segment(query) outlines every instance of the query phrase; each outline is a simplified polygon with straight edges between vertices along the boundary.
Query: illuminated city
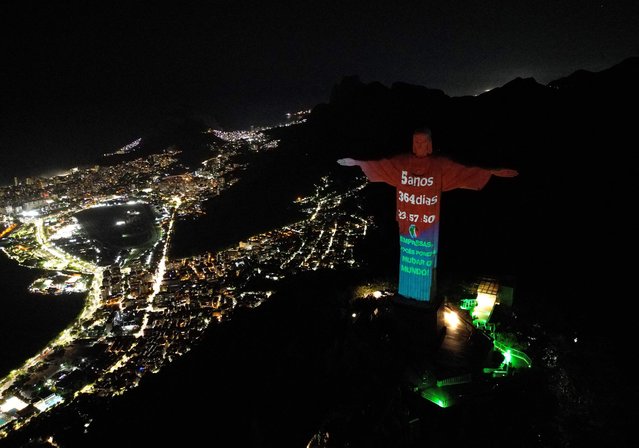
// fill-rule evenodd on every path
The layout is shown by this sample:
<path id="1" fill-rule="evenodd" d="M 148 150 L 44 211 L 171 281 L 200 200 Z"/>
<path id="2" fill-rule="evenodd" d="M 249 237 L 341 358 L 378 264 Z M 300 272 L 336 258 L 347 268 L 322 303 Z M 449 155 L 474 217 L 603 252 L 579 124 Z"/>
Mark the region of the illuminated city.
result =
<path id="1" fill-rule="evenodd" d="M 175 219 L 202 213 L 201 202 L 221 193 L 239 180 L 243 166 L 229 161 L 243 151 L 262 151 L 275 148 L 277 144 L 258 131 L 225 133 L 214 131 L 224 142 L 210 148 L 211 155 L 196 172 L 176 173 L 176 149 L 170 148 L 159 154 L 106 168 L 97 166 L 51 179 L 41 179 L 2 191 L 5 227 L 2 251 L 22 265 L 45 269 L 52 274 L 37 280 L 29 287 L 32 292 L 51 294 L 87 291 L 86 305 L 77 320 L 39 353 L 0 381 L 0 436 L 23 426 L 43 412 L 83 394 L 95 394 L 106 397 L 118 395 L 135 386 L 146 373 L 155 372 L 190 349 L 210 323 L 224 320 L 237 307 L 257 307 L 273 293 L 267 288 L 255 290 L 250 287 L 253 278 L 262 278 L 273 284 L 296 272 L 321 268 L 354 267 L 358 264 L 352 251 L 357 241 L 366 234 L 370 221 L 367 217 L 345 212 L 341 203 L 355 199 L 366 183 L 362 180 L 343 192 L 336 189 L 329 177 L 319 178 L 314 195 L 297 199 L 296 204 L 308 217 L 284 227 L 253 236 L 233 247 L 188 258 L 167 259 Z M 121 207 L 127 211 L 122 220 L 114 219 L 113 226 L 125 232 L 140 213 L 136 207 L 148 205 L 156 211 L 154 237 L 144 244 L 117 251 L 108 258 L 98 241 L 90 240 L 77 217 L 81 211 Z"/>
<path id="2" fill-rule="evenodd" d="M 627 355 L 636 349 L 634 320 L 600 325 L 611 304 L 626 304 L 634 294 L 632 254 L 639 241 L 634 214 L 638 173 L 634 147 L 639 85 L 637 0 L 525 2 L 232 2 L 4 2 L 0 154 L 0 448 L 201 447 L 418 448 L 430 446 L 635 447 L 635 374 Z"/>

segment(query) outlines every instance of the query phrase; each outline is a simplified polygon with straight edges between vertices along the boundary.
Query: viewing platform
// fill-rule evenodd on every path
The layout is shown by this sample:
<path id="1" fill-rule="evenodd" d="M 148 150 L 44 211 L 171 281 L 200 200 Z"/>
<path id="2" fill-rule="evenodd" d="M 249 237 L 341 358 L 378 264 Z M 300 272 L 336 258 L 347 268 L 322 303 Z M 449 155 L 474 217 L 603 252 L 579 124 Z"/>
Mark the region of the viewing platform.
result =
<path id="1" fill-rule="evenodd" d="M 437 309 L 437 319 L 442 325 L 440 344 L 432 356 L 432 362 L 418 384 L 414 384 L 415 390 L 425 399 L 441 407 L 448 407 L 478 390 L 478 380 L 487 380 L 512 374 L 515 370 L 530 368 L 533 362 L 524 352 L 501 340 L 498 322 L 491 321 L 496 306 L 511 307 L 513 299 L 513 288 L 501 285 L 494 279 L 480 279 L 476 284 L 473 297 L 462 298 L 456 303 L 449 301 L 443 301 Z"/>

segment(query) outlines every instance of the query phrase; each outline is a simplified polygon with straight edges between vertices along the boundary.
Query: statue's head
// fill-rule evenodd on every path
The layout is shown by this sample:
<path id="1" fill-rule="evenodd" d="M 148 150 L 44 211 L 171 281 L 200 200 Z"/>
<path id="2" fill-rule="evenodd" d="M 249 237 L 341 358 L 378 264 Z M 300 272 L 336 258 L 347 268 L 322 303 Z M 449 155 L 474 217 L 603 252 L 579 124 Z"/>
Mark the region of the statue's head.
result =
<path id="1" fill-rule="evenodd" d="M 413 153 L 418 157 L 426 157 L 433 153 L 432 145 L 431 132 L 429 128 L 422 128 L 416 130 L 413 134 Z"/>

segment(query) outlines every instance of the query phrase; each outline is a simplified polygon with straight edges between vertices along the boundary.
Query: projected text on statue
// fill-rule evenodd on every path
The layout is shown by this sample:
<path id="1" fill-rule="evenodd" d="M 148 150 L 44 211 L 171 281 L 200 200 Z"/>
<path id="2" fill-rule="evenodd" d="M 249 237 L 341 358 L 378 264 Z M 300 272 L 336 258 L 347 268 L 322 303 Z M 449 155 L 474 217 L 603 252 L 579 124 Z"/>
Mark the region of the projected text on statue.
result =
<path id="1" fill-rule="evenodd" d="M 387 159 L 368 161 L 361 161 L 348 158 L 337 160 L 343 166 L 359 166 L 371 182 L 384 182 L 396 188 L 396 217 L 399 227 L 400 247 L 399 270 L 399 294 L 407 298 L 423 301 L 431 300 L 434 271 L 437 266 L 441 196 L 442 192 L 460 188 L 478 190 L 484 187 L 492 175 L 503 177 L 512 177 L 517 175 L 517 171 L 506 169 L 488 169 L 462 165 L 442 156 L 432 156 L 432 143 L 429 129 L 414 132 L 413 139 L 413 153 L 400 155 Z"/>

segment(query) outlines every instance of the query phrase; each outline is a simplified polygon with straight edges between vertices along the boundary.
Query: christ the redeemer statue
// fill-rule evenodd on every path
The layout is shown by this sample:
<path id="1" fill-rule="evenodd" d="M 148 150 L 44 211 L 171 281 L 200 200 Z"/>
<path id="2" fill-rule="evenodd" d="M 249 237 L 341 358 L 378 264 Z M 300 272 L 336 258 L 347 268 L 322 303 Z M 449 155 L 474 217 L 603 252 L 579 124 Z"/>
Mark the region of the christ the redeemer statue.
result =
<path id="1" fill-rule="evenodd" d="M 362 161 L 346 158 L 336 161 L 342 166 L 359 166 L 370 182 L 384 182 L 395 187 L 397 192 L 396 205 L 396 219 L 399 225 L 400 245 L 399 294 L 403 297 L 420 301 L 430 301 L 433 271 L 437 264 L 437 257 L 441 196 L 441 192 L 460 188 L 479 190 L 484 187 L 492 175 L 500 177 L 513 177 L 517 175 L 517 171 L 509 169 L 486 169 L 478 167 L 468 167 L 444 157 L 432 156 L 432 143 L 430 129 L 421 129 L 413 134 L 413 153 L 398 155 L 392 158 L 373 161 Z"/>

